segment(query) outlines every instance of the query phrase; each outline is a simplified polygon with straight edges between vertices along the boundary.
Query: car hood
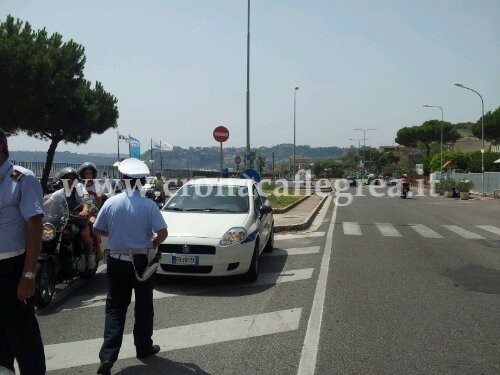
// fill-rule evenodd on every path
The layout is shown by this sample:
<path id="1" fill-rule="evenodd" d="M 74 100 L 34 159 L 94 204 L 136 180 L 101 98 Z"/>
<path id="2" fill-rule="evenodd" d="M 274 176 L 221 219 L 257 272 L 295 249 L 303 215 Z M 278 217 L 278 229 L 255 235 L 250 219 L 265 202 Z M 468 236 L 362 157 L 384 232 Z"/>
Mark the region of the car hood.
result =
<path id="1" fill-rule="evenodd" d="M 167 224 L 168 228 L 169 237 L 192 237 L 215 238 L 220 239 L 230 228 L 243 226 L 249 214 L 247 213 L 234 213 L 230 214 L 226 213 L 189 212 L 162 211 L 161 213 Z"/>

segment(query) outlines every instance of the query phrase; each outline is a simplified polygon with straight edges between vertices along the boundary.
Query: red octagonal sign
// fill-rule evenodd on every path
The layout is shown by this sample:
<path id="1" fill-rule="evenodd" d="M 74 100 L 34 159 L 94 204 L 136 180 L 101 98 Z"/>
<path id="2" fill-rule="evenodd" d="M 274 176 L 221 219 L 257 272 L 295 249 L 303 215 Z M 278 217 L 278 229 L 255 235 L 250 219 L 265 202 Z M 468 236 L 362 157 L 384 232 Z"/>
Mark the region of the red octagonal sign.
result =
<path id="1" fill-rule="evenodd" d="M 226 142 L 229 137 L 229 132 L 227 128 L 223 126 L 219 126 L 215 128 L 213 132 L 214 139 L 219 142 Z"/>

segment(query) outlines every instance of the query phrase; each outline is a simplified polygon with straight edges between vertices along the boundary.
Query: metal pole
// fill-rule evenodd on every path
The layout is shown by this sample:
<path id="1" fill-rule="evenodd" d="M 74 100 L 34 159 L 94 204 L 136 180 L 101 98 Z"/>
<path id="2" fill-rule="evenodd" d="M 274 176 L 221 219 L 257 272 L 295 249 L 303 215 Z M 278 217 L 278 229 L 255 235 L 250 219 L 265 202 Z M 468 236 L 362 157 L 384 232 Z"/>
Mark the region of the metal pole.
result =
<path id="1" fill-rule="evenodd" d="M 363 129 L 359 128 L 352 129 L 355 130 L 363 131 L 363 140 L 364 144 L 363 151 L 363 166 L 365 169 L 365 159 L 366 139 L 366 132 L 370 130 L 377 130 L 374 128 Z"/>
<path id="2" fill-rule="evenodd" d="M 481 170 L 482 178 L 481 176 L 482 191 L 481 195 L 484 196 L 484 142 L 484 102 L 482 97 L 478 92 L 471 88 L 467 87 L 462 84 L 458 83 L 455 83 L 456 86 L 472 91 L 478 95 L 480 97 L 482 106 L 481 128 Z"/>
<path id="3" fill-rule="evenodd" d="M 223 145 L 222 147 L 223 142 L 220 142 L 220 173 L 222 178 L 223 161 Z"/>
<path id="4" fill-rule="evenodd" d="M 293 164 L 292 177 L 295 178 L 296 162 L 296 93 L 299 87 L 295 87 L 294 92 L 294 108 L 293 127 Z"/>
<path id="5" fill-rule="evenodd" d="M 246 102 L 246 150 L 245 165 L 248 169 L 250 162 L 249 164 L 250 158 L 250 95 L 249 91 L 250 91 L 249 85 L 250 79 L 250 0 L 248 0 L 247 23 L 247 79 Z"/>

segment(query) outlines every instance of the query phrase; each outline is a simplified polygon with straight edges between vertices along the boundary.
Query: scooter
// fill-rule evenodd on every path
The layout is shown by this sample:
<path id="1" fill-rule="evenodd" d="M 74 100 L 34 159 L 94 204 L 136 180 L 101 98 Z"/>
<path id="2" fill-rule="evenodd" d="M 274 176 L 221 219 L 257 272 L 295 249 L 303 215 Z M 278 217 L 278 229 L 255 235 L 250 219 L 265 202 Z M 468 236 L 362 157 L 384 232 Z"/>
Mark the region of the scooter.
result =
<path id="1" fill-rule="evenodd" d="M 37 265 L 36 280 L 35 305 L 39 308 L 49 305 L 55 293 L 55 287 L 57 283 L 79 276 L 83 278 L 89 278 L 95 275 L 98 265 L 97 258 L 98 238 L 94 237 L 93 246 L 93 251 L 96 256 L 96 261 L 91 265 L 79 234 L 80 229 L 76 221 L 80 219 L 77 212 L 78 206 L 72 213 L 69 209 L 68 204 L 64 197 L 47 195 L 44 199 L 44 212 L 42 236 L 42 248 L 40 252 Z M 93 198 L 85 198 L 82 204 L 93 204 Z"/>
<path id="2" fill-rule="evenodd" d="M 400 197 L 406 199 L 408 193 L 410 189 L 409 188 L 409 183 L 407 182 L 402 182 L 401 187 L 401 192 Z"/>

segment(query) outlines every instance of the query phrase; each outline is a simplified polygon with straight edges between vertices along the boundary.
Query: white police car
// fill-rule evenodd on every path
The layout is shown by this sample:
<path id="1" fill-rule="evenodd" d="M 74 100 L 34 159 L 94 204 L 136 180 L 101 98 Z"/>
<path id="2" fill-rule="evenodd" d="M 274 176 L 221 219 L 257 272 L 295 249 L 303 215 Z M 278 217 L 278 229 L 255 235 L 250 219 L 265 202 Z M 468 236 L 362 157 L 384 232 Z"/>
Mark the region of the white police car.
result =
<path id="1" fill-rule="evenodd" d="M 158 247 L 162 255 L 158 274 L 201 276 L 218 276 L 243 274 L 248 281 L 255 281 L 258 276 L 258 259 L 261 251 L 272 251 L 274 242 L 274 221 L 271 207 L 265 197 L 259 194 L 258 186 L 253 180 L 232 178 L 201 178 L 189 181 L 172 196 L 161 211 L 168 226 L 169 237 Z"/>

